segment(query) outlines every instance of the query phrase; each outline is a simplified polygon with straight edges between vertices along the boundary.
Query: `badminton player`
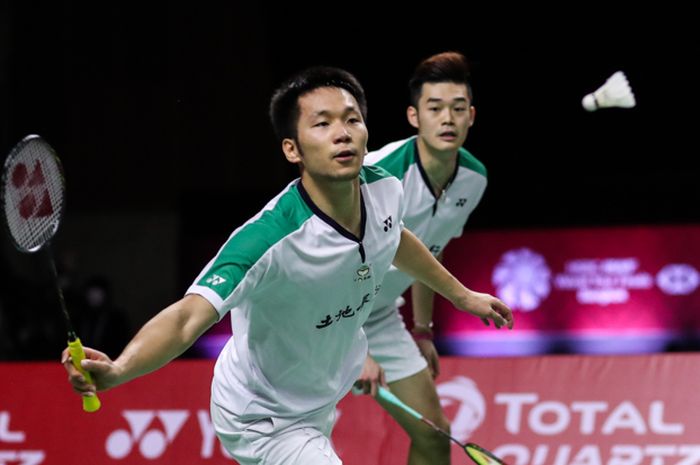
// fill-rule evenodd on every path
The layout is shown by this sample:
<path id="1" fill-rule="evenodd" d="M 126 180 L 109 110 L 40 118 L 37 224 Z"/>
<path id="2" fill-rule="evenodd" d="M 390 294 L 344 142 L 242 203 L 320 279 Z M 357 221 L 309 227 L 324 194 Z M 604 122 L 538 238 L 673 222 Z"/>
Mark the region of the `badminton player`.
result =
<path id="1" fill-rule="evenodd" d="M 163 366 L 187 349 L 204 331 L 230 311 L 233 334 L 216 361 L 211 393 L 211 414 L 218 438 L 240 464 L 341 464 L 329 440 L 336 404 L 358 380 L 366 392 L 376 393 L 377 386 L 384 383 L 382 369 L 368 358 L 367 342 L 362 328 L 391 263 L 443 294 L 459 308 L 501 326 L 513 323 L 510 309 L 494 297 L 466 289 L 436 261 L 427 249 L 402 224 L 403 195 L 400 181 L 381 168 L 361 166 L 367 143 L 366 106 L 363 88 L 351 74 L 336 68 L 317 67 L 305 70 L 282 84 L 273 95 L 269 114 L 287 160 L 299 166 L 301 174 L 255 216 L 234 232 L 213 259 L 206 265 L 182 299 L 168 307 L 146 323 L 114 362 L 102 353 L 87 347 L 83 367 L 93 374 L 97 387 L 88 386 L 63 353 L 63 361 L 74 389 L 83 395 L 114 387 Z"/>
<path id="2" fill-rule="evenodd" d="M 414 234 L 442 261 L 443 251 L 450 240 L 461 235 L 465 223 L 483 195 L 487 182 L 485 167 L 469 152 L 462 147 L 475 118 L 467 61 L 464 56 L 454 51 L 431 56 L 418 65 L 409 83 L 410 105 L 407 111 L 408 121 L 417 131 L 417 136 L 391 143 L 379 150 L 368 154 L 365 163 L 382 167 L 401 179 L 404 188 L 405 226 Z M 386 275 L 371 315 L 364 325 L 371 355 L 383 368 L 392 393 L 419 411 L 445 431 L 449 431 L 449 422 L 442 411 L 433 380 L 439 372 L 438 356 L 432 338 L 433 290 L 392 266 Z M 411 439 L 408 463 L 412 465 L 431 464 L 450 464 L 450 444 L 448 439 L 389 403 L 381 403 L 407 432 Z M 407 331 L 397 307 L 402 304 L 401 296 L 412 284 L 413 334 Z"/>

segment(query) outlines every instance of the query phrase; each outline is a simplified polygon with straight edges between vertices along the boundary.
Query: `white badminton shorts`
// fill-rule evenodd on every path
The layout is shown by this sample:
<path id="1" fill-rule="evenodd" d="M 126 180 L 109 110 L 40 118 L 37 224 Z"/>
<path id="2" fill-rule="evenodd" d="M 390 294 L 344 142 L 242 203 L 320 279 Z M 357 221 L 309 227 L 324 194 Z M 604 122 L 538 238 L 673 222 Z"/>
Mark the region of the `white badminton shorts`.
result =
<path id="1" fill-rule="evenodd" d="M 241 465 L 288 465 L 293 464 L 316 465 L 343 465 L 333 449 L 330 439 L 330 435 L 335 419 L 335 406 L 309 417 L 302 419 L 296 419 L 268 417 L 249 422 L 241 422 L 230 412 L 212 404 L 211 413 L 213 422 L 217 435 L 225 448 Z"/>
<path id="2" fill-rule="evenodd" d="M 369 345 L 369 353 L 384 369 L 387 383 L 394 382 L 416 374 L 427 367 L 427 362 L 418 349 L 411 335 L 407 330 L 397 306 L 393 304 L 382 308 L 374 308 L 370 316 L 363 326 Z"/>

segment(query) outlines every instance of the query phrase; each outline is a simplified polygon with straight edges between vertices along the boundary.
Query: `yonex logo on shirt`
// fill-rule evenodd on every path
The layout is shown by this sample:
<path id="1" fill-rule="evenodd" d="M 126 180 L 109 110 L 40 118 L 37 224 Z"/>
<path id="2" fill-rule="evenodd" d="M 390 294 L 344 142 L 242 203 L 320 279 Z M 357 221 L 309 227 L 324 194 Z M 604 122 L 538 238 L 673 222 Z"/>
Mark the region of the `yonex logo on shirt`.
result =
<path id="1" fill-rule="evenodd" d="M 461 207 L 463 207 L 467 202 L 467 198 L 459 198 L 457 202 L 456 201 L 456 206 Z"/>
<path id="2" fill-rule="evenodd" d="M 384 231 L 386 232 L 390 229 L 392 228 L 392 218 L 390 215 L 388 218 L 383 221 L 384 227 Z"/>
<path id="3" fill-rule="evenodd" d="M 224 282 L 226 282 L 226 279 L 218 275 L 215 274 L 206 280 L 206 284 L 210 284 L 214 286 L 218 285 Z"/>

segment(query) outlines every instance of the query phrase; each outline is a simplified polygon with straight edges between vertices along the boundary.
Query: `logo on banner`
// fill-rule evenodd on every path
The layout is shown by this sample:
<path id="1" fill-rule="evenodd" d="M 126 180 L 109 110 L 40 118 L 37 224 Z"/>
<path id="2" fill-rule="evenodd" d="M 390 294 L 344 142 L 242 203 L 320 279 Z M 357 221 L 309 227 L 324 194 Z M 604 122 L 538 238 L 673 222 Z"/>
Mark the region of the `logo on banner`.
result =
<path id="1" fill-rule="evenodd" d="M 629 289 L 649 289 L 653 287 L 653 279 L 650 274 L 639 270 L 639 262 L 637 258 L 631 257 L 621 258 L 589 259 L 577 259 L 566 262 L 564 272 L 556 275 L 555 280 L 555 288 L 562 290 L 576 290 L 577 301 L 582 304 L 590 304 L 605 305 L 626 303 L 629 299 Z"/>
<path id="2" fill-rule="evenodd" d="M 222 456 L 230 459 L 230 455 L 223 446 L 218 442 L 208 409 L 202 409 L 195 412 L 187 410 L 124 410 L 122 414 L 129 426 L 129 430 L 121 429 L 112 432 L 108 437 L 105 445 L 105 449 L 109 457 L 119 460 L 131 455 L 136 445 L 142 457 L 150 460 L 160 458 L 174 441 L 185 424 L 190 417 L 196 417 L 201 439 L 199 446 L 199 458 L 208 459 L 214 457 L 217 443 Z M 192 447 L 194 443 L 184 435 L 180 435 L 180 439 Z"/>
<path id="3" fill-rule="evenodd" d="M 526 247 L 506 252 L 501 258 L 501 260 L 495 268 L 492 275 L 492 282 L 496 289 L 497 296 L 512 308 L 527 311 L 535 310 L 543 300 L 547 298 L 551 291 L 550 282 L 551 272 L 543 256 Z"/>
<path id="4" fill-rule="evenodd" d="M 0 449 L 0 465 L 10 464 L 15 465 L 37 465 L 43 463 L 45 456 L 45 452 L 40 450 L 18 450 L 14 445 L 24 443 L 27 435 L 22 431 L 14 431 L 10 429 L 10 421 L 11 419 L 10 412 L 4 411 L 0 411 L 0 445 L 5 444 L 13 444 L 11 450 Z"/>
<path id="5" fill-rule="evenodd" d="M 496 289 L 497 296 L 514 309 L 525 311 L 535 310 L 550 294 L 552 288 L 561 291 L 575 291 L 577 303 L 600 305 L 623 304 L 629 302 L 631 290 L 645 290 L 652 289 L 655 283 L 661 291 L 668 295 L 689 295 L 696 291 L 700 284 L 700 273 L 690 264 L 667 264 L 654 277 L 651 273 L 641 270 L 639 260 L 635 257 L 582 258 L 565 261 L 563 272 L 557 273 L 553 277 L 544 257 L 528 248 L 519 248 L 504 253 L 492 274 L 492 282 Z"/>
<path id="6" fill-rule="evenodd" d="M 486 405 L 485 398 L 479 390 L 475 382 L 469 378 L 462 376 L 457 376 L 449 381 L 441 383 L 436 387 L 437 392 L 440 398 L 440 403 L 443 408 L 453 406 L 457 407 L 456 413 L 451 423 L 451 432 L 454 437 L 464 443 L 469 439 L 474 431 L 481 425 L 484 420 L 486 412 Z"/>
<path id="7" fill-rule="evenodd" d="M 129 426 L 129 430 L 121 429 L 112 432 L 107 439 L 105 447 L 108 455 L 115 459 L 122 459 L 130 454 L 136 444 L 141 455 L 148 459 L 155 459 L 161 456 L 172 442 L 189 416 L 189 412 L 185 410 L 126 410 L 122 413 Z M 159 419 L 164 429 L 153 428 L 149 429 L 155 418 Z"/>
<path id="8" fill-rule="evenodd" d="M 543 442 L 538 444 L 513 442 L 494 446 L 492 451 L 508 463 L 517 465 L 536 464 L 577 464 L 598 465 L 609 464 L 696 465 L 700 462 L 700 445 L 684 443 L 677 445 L 686 431 L 684 423 L 671 421 L 667 418 L 665 401 L 656 399 L 648 403 L 636 403 L 630 400 L 612 403 L 606 399 L 563 401 L 556 399 L 543 399 L 535 392 L 502 392 L 495 395 L 494 400 L 498 410 L 504 407 L 504 429 L 514 438 L 524 434 L 539 436 Z M 610 438 L 614 441 L 618 434 L 622 437 L 633 435 L 638 440 L 603 446 L 595 444 L 595 438 Z M 575 445 L 569 444 L 576 436 L 587 437 L 592 444 Z"/>
<path id="9" fill-rule="evenodd" d="M 687 295 L 693 293 L 700 283 L 700 275 L 696 269 L 692 266 L 687 264 L 669 264 L 662 268 L 656 275 L 656 284 L 665 293 L 671 295 Z"/>

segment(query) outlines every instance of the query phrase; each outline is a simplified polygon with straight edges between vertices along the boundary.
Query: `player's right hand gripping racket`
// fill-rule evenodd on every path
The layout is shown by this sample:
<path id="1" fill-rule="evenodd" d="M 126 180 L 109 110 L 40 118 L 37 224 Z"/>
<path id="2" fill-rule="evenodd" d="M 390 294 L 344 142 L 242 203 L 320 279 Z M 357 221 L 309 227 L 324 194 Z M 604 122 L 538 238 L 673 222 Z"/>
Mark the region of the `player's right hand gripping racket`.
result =
<path id="1" fill-rule="evenodd" d="M 50 247 L 50 241 L 57 231 L 64 211 L 65 186 L 61 163 L 51 146 L 37 135 L 29 135 L 19 142 L 10 152 L 5 162 L 2 176 L 0 196 L 3 202 L 5 223 L 16 248 L 24 253 L 32 253 L 45 249 L 49 260 L 54 282 L 67 328 L 69 350 L 73 365 L 79 370 L 89 383 L 93 382 L 90 374 L 81 368 L 80 363 L 85 357 L 83 347 L 73 328 L 58 279 L 57 271 Z M 99 409 L 101 404 L 99 398 L 95 396 L 83 396 L 83 409 L 88 412 L 93 412 Z"/>
<path id="2" fill-rule="evenodd" d="M 489 451 L 473 443 L 464 444 L 436 425 L 431 421 L 412 408 L 407 405 L 392 393 L 383 387 L 379 387 L 377 397 L 395 406 L 400 408 L 412 416 L 423 422 L 461 447 L 477 465 L 507 465 L 502 460 Z"/>

